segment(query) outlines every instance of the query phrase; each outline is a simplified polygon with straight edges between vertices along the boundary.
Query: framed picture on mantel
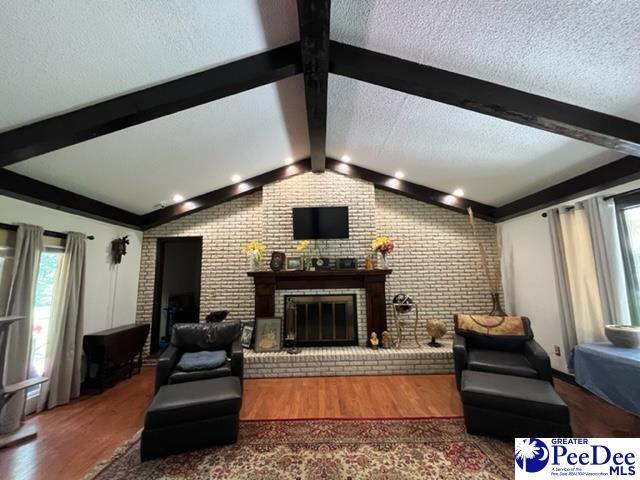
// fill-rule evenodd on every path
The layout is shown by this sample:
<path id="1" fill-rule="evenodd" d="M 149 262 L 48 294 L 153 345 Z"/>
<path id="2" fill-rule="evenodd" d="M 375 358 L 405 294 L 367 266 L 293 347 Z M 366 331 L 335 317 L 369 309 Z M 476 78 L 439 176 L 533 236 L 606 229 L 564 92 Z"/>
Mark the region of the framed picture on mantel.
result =
<path id="1" fill-rule="evenodd" d="M 286 260 L 286 270 L 292 271 L 298 270 L 302 270 L 302 258 L 300 257 L 287 257 Z"/>

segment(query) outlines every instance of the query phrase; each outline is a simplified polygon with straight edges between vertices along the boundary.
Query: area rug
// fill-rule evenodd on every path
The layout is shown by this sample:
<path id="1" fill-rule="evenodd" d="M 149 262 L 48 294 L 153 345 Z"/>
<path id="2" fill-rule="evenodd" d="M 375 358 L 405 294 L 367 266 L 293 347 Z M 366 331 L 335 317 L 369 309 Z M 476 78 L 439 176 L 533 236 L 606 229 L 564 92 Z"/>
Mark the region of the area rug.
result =
<path id="1" fill-rule="evenodd" d="M 351 420 L 286 420 L 241 422 L 238 444 L 222 447 L 209 448 L 142 463 L 139 456 L 139 435 L 120 448 L 111 459 L 96 468 L 86 479 L 99 480 L 174 480 L 183 479 L 204 480 L 215 479 L 262 480 L 289 479 L 296 480 L 373 479 L 378 480 L 443 479 L 509 479 L 514 476 L 513 443 L 487 438 L 468 435 L 460 418 L 421 418 L 417 419 Z"/>

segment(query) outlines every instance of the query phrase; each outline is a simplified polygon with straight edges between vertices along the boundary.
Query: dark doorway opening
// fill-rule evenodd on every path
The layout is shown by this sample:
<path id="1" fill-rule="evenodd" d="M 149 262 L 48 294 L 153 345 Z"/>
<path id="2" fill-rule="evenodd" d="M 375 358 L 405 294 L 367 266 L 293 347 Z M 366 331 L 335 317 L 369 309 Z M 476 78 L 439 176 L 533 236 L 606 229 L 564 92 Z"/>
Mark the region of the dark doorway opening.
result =
<path id="1" fill-rule="evenodd" d="M 201 279 L 202 245 L 202 237 L 173 237 L 171 238 L 158 238 L 157 243 L 156 266 L 153 313 L 151 334 L 150 353 L 154 354 L 164 349 L 169 344 L 171 328 L 176 323 L 199 322 Z"/>

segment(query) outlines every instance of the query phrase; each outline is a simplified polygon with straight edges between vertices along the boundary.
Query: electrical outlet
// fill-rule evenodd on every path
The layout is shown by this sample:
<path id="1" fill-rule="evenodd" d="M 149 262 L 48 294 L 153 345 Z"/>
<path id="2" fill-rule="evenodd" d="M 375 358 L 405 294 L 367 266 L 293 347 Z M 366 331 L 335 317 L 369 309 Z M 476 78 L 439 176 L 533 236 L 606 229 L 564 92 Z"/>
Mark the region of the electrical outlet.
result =
<path id="1" fill-rule="evenodd" d="M 561 356 L 561 354 L 560 347 L 558 345 L 554 345 L 554 354 L 557 356 Z"/>

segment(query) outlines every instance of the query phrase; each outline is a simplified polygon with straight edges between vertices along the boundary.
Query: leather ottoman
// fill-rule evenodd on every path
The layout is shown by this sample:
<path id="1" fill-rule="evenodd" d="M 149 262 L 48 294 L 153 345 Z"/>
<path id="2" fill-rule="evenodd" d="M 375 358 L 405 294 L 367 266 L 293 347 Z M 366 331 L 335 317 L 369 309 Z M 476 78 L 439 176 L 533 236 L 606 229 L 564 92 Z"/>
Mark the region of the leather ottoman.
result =
<path id="1" fill-rule="evenodd" d="M 163 386 L 157 392 L 146 413 L 141 439 L 141 457 L 143 461 L 158 457 L 210 446 L 234 443 L 237 441 L 239 426 L 239 413 L 242 401 L 241 394 L 241 383 L 239 377 L 224 377 Z"/>
<path id="2" fill-rule="evenodd" d="M 552 384 L 543 380 L 468 370 L 463 370 L 461 380 L 461 395 L 467 432 L 471 434 L 490 435 L 504 437 L 564 437 L 572 435 L 568 407 L 555 391 Z"/>

